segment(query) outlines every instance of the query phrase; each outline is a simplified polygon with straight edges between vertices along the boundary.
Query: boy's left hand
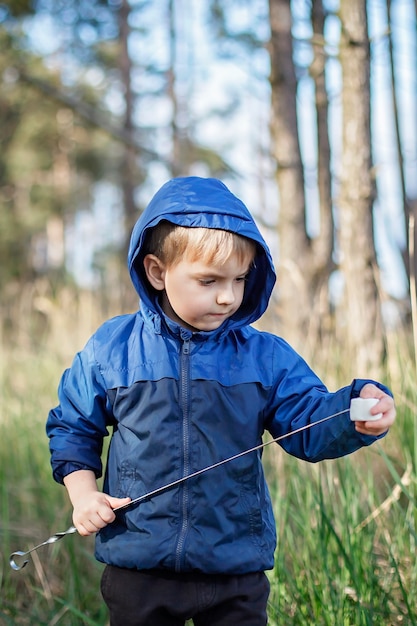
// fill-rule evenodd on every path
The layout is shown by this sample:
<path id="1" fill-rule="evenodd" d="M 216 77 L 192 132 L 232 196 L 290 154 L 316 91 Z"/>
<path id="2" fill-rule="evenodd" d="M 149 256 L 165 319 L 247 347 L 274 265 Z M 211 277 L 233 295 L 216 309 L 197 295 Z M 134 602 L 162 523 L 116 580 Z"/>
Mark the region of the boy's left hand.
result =
<path id="1" fill-rule="evenodd" d="M 361 389 L 360 396 L 362 398 L 376 398 L 380 401 L 369 411 L 374 414 L 382 413 L 382 417 L 375 421 L 355 422 L 355 429 L 362 434 L 376 436 L 383 434 L 391 427 L 395 420 L 396 412 L 394 401 L 392 397 L 373 384 L 368 383 Z"/>

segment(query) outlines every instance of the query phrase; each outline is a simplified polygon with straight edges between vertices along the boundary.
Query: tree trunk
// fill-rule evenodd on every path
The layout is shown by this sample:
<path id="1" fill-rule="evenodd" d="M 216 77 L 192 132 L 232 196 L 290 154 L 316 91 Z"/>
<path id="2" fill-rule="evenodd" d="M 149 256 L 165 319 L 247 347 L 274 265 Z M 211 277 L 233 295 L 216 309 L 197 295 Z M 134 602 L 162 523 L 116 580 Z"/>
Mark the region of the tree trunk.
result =
<path id="1" fill-rule="evenodd" d="M 119 61 L 121 78 L 124 92 L 125 106 L 125 111 L 123 129 L 126 134 L 131 136 L 134 134 L 133 111 L 133 96 L 131 80 L 132 63 L 130 57 L 128 47 L 128 42 L 130 31 L 129 22 L 130 6 L 128 0 L 122 0 L 119 13 L 119 26 L 120 54 Z M 137 218 L 137 211 L 134 196 L 135 185 L 139 183 L 136 174 L 136 157 L 135 150 L 129 145 L 125 145 L 121 169 L 121 177 L 124 202 L 125 222 L 127 239 L 130 239 L 130 233 Z"/>
<path id="2" fill-rule="evenodd" d="M 329 279 L 333 266 L 334 229 L 332 204 L 330 164 L 330 145 L 328 131 L 328 101 L 325 82 L 324 15 L 322 0 L 314 0 L 312 6 L 313 42 L 314 59 L 310 67 L 310 72 L 315 84 L 315 98 L 317 121 L 317 177 L 320 206 L 320 226 L 318 235 L 313 238 L 308 237 L 306 222 L 304 173 L 299 144 L 296 101 L 297 97 L 297 83 L 293 60 L 293 43 L 291 31 L 291 4 L 289 0 L 270 0 L 271 42 L 270 40 L 272 104 L 271 129 L 273 152 L 277 165 L 277 180 L 280 197 L 279 230 L 279 287 L 280 319 L 282 332 L 288 340 L 305 353 L 315 350 L 317 343 L 330 328 Z"/>
<path id="3" fill-rule="evenodd" d="M 331 153 L 328 125 L 328 111 L 329 107 L 325 73 L 326 67 L 326 58 L 324 32 L 325 20 L 325 14 L 322 0 L 312 0 L 311 11 L 311 17 L 313 32 L 312 45 L 314 56 L 309 69 L 315 86 L 315 101 L 317 132 L 317 182 L 319 202 L 319 232 L 312 240 L 312 260 L 314 264 L 314 271 L 311 278 L 311 288 L 314 299 L 312 305 L 312 312 L 310 322 L 311 352 L 315 352 L 318 343 L 322 343 L 325 336 L 333 332 L 333 316 L 330 303 L 329 286 L 331 272 L 336 268 L 333 258 L 334 244 L 334 225 L 332 195 L 331 169 L 330 165 Z"/>
<path id="4" fill-rule="evenodd" d="M 317 282 L 322 285 L 328 285 L 329 276 L 333 266 L 332 257 L 334 246 L 334 223 L 332 205 L 330 156 L 330 144 L 328 128 L 328 97 L 326 89 L 325 72 L 326 57 L 324 43 L 324 24 L 325 18 L 322 0 L 312 0 L 312 9 L 313 43 L 314 59 L 309 71 L 315 83 L 315 96 L 317 128 L 318 161 L 317 165 L 318 177 L 320 231 L 313 241 L 313 250 Z"/>
<path id="5" fill-rule="evenodd" d="M 310 253 L 310 244 L 306 231 L 304 181 L 298 134 L 296 110 L 296 97 L 297 85 L 293 61 L 293 52 L 291 28 L 291 13 L 290 0 L 269 0 L 271 34 L 270 45 L 271 69 L 270 79 L 271 87 L 271 119 L 272 153 L 276 163 L 276 175 L 280 201 L 278 234 L 279 232 L 279 279 L 280 325 L 285 336 L 295 347 L 300 347 L 304 339 L 310 313 L 309 282 L 308 270 Z"/>
<path id="6" fill-rule="evenodd" d="M 341 267 L 344 283 L 344 300 L 338 311 L 338 327 L 343 330 L 343 340 L 346 359 L 357 376 L 376 375 L 380 367 L 384 348 L 377 283 L 377 269 L 374 245 L 372 216 L 375 188 L 372 167 L 370 130 L 370 53 L 367 29 L 366 0 L 340 0 L 340 15 L 342 30 L 341 38 L 340 59 L 343 77 L 342 97 L 343 117 L 343 141 L 339 198 L 339 236 Z"/>
<path id="7" fill-rule="evenodd" d="M 415 258 L 410 258 L 410 243 L 415 251 L 416 239 L 410 242 L 410 231 L 415 238 L 415 229 L 410 224 L 410 218 L 415 220 L 415 206 L 409 202 L 406 189 L 404 166 L 404 155 L 402 147 L 397 92 L 397 84 L 394 60 L 393 43 L 392 31 L 393 27 L 391 17 L 391 0 L 387 0 L 388 37 L 389 51 L 389 61 L 391 90 L 395 132 L 395 140 L 397 152 L 398 165 L 398 169 L 403 206 L 406 237 L 406 246 L 401 252 L 405 270 L 409 283 L 411 274 L 415 276 L 417 272 L 417 268 L 415 264 Z M 414 291 L 416 286 L 413 285 Z M 414 266 L 410 266 L 413 262 Z"/>
<path id="8" fill-rule="evenodd" d="M 170 65 L 168 73 L 168 94 L 171 104 L 172 110 L 171 127 L 172 149 L 172 156 L 171 160 L 172 164 L 171 171 L 172 176 L 176 177 L 184 173 L 182 169 L 182 149 L 180 131 L 178 126 L 179 106 L 176 90 L 177 45 L 176 36 L 176 28 L 174 0 L 170 0 L 168 8 L 169 16 L 169 30 L 170 52 Z"/>
<path id="9" fill-rule="evenodd" d="M 167 89 L 172 108 L 171 129 L 172 144 L 171 171 L 173 177 L 189 175 L 190 165 L 192 165 L 192 155 L 190 151 L 191 120 L 189 110 L 189 101 L 190 95 L 187 84 L 191 79 L 191 75 L 193 71 L 192 63 L 188 57 L 189 41 L 189 26 L 192 20 L 191 8 L 179 0 L 169 0 L 168 10 L 169 18 L 170 64 L 168 75 L 168 82 Z"/>

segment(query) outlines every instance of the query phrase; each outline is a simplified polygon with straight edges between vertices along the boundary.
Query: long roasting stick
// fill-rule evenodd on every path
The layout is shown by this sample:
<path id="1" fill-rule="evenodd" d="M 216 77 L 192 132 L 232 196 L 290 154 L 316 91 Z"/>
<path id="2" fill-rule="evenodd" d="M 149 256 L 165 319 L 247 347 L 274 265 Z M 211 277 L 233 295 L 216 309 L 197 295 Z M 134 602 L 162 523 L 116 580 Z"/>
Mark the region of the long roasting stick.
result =
<path id="1" fill-rule="evenodd" d="M 348 408 L 301 427 L 285 434 L 267 441 L 222 460 L 191 473 L 142 495 L 121 506 L 114 509 L 115 512 L 119 511 L 140 503 L 164 492 L 189 480 L 241 457 L 264 448 L 274 443 L 277 443 L 291 436 L 323 423 L 337 416 L 350 411 L 350 408 Z M 52 544 L 60 540 L 67 535 L 77 533 L 76 526 L 71 526 L 66 531 L 58 532 L 51 536 L 45 541 L 33 547 L 26 551 L 17 551 L 12 553 L 9 558 L 9 563 L 12 569 L 18 571 L 22 569 L 27 565 L 28 561 L 25 557 L 45 545 Z M 19 564 L 19 559 L 23 559 L 20 563 Z"/>

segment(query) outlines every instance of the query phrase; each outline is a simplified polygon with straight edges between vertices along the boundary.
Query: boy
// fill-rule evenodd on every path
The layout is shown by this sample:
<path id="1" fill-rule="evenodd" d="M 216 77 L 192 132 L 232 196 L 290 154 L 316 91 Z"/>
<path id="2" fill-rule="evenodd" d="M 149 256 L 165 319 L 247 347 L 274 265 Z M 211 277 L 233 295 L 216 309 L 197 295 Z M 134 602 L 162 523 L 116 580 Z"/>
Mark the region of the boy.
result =
<path id="1" fill-rule="evenodd" d="M 249 326 L 265 312 L 276 278 L 269 250 L 246 207 L 219 180 L 188 177 L 167 182 L 151 201 L 134 228 L 128 257 L 130 274 L 141 301 L 140 312 L 111 319 L 97 331 L 64 374 L 59 389 L 60 405 L 50 412 L 47 425 L 55 480 L 65 484 L 74 508 L 73 521 L 81 536 L 96 533 L 96 558 L 106 564 L 101 589 L 110 612 L 111 626 L 179 626 L 192 617 L 195 626 L 259 626 L 267 624 L 266 608 L 269 589 L 264 570 L 272 568 L 276 536 L 271 504 L 262 469 L 260 450 L 247 454 L 129 507 L 130 500 L 259 444 L 265 429 L 275 438 L 331 415 L 341 413 L 326 422 L 282 440 L 281 445 L 288 453 L 311 462 L 346 455 L 384 435 L 395 419 L 394 403 L 387 389 L 374 381 L 358 380 L 332 394 L 284 340 Z M 348 413 L 351 397 L 377 397 L 373 413 L 383 413 L 378 421 L 352 423 Z M 113 430 L 102 494 L 95 481 L 101 474 L 102 441 L 110 426 Z"/>

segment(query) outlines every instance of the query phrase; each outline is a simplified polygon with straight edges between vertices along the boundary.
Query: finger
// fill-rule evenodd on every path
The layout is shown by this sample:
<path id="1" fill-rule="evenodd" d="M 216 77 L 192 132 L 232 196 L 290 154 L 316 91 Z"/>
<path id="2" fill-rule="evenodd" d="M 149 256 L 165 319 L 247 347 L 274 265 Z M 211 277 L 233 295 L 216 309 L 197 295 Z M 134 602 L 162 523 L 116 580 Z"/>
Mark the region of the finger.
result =
<path id="1" fill-rule="evenodd" d="M 370 413 L 375 415 L 382 412 L 382 419 L 390 426 L 391 426 L 395 418 L 396 413 L 393 399 L 385 393 L 379 400 L 377 404 L 371 408 Z"/>
<path id="2" fill-rule="evenodd" d="M 104 522 L 104 526 L 114 521 L 115 517 L 116 517 L 114 512 L 110 505 L 106 507 L 101 509 L 100 509 L 99 513 L 100 519 L 98 523 Z"/>
<path id="3" fill-rule="evenodd" d="M 385 419 L 386 418 L 382 418 L 377 421 L 359 422 L 355 422 L 356 431 L 360 433 L 365 435 L 376 436 L 382 435 L 388 431 L 391 424 L 390 421 Z"/>
<path id="4" fill-rule="evenodd" d="M 360 393 L 360 397 L 363 398 L 376 398 L 380 399 L 387 394 L 382 390 L 372 383 L 368 383 L 361 389 Z"/>
<path id="5" fill-rule="evenodd" d="M 107 499 L 109 504 L 113 510 L 117 510 L 117 509 L 127 505 L 130 501 L 131 503 L 131 498 L 129 497 L 122 498 L 118 498 L 110 496 L 109 495 Z"/>
<path id="6" fill-rule="evenodd" d="M 97 513 L 89 519 L 83 522 L 83 527 L 91 534 L 96 533 L 107 525 L 110 522 L 103 518 L 103 514 Z M 112 519 L 109 520 L 113 522 L 114 514 L 112 514 Z"/>
<path id="7" fill-rule="evenodd" d="M 88 530 L 84 524 L 78 523 L 79 524 L 74 524 L 76 527 L 79 535 L 84 536 L 90 536 L 92 533 L 93 535 L 95 531 L 92 531 Z"/>

